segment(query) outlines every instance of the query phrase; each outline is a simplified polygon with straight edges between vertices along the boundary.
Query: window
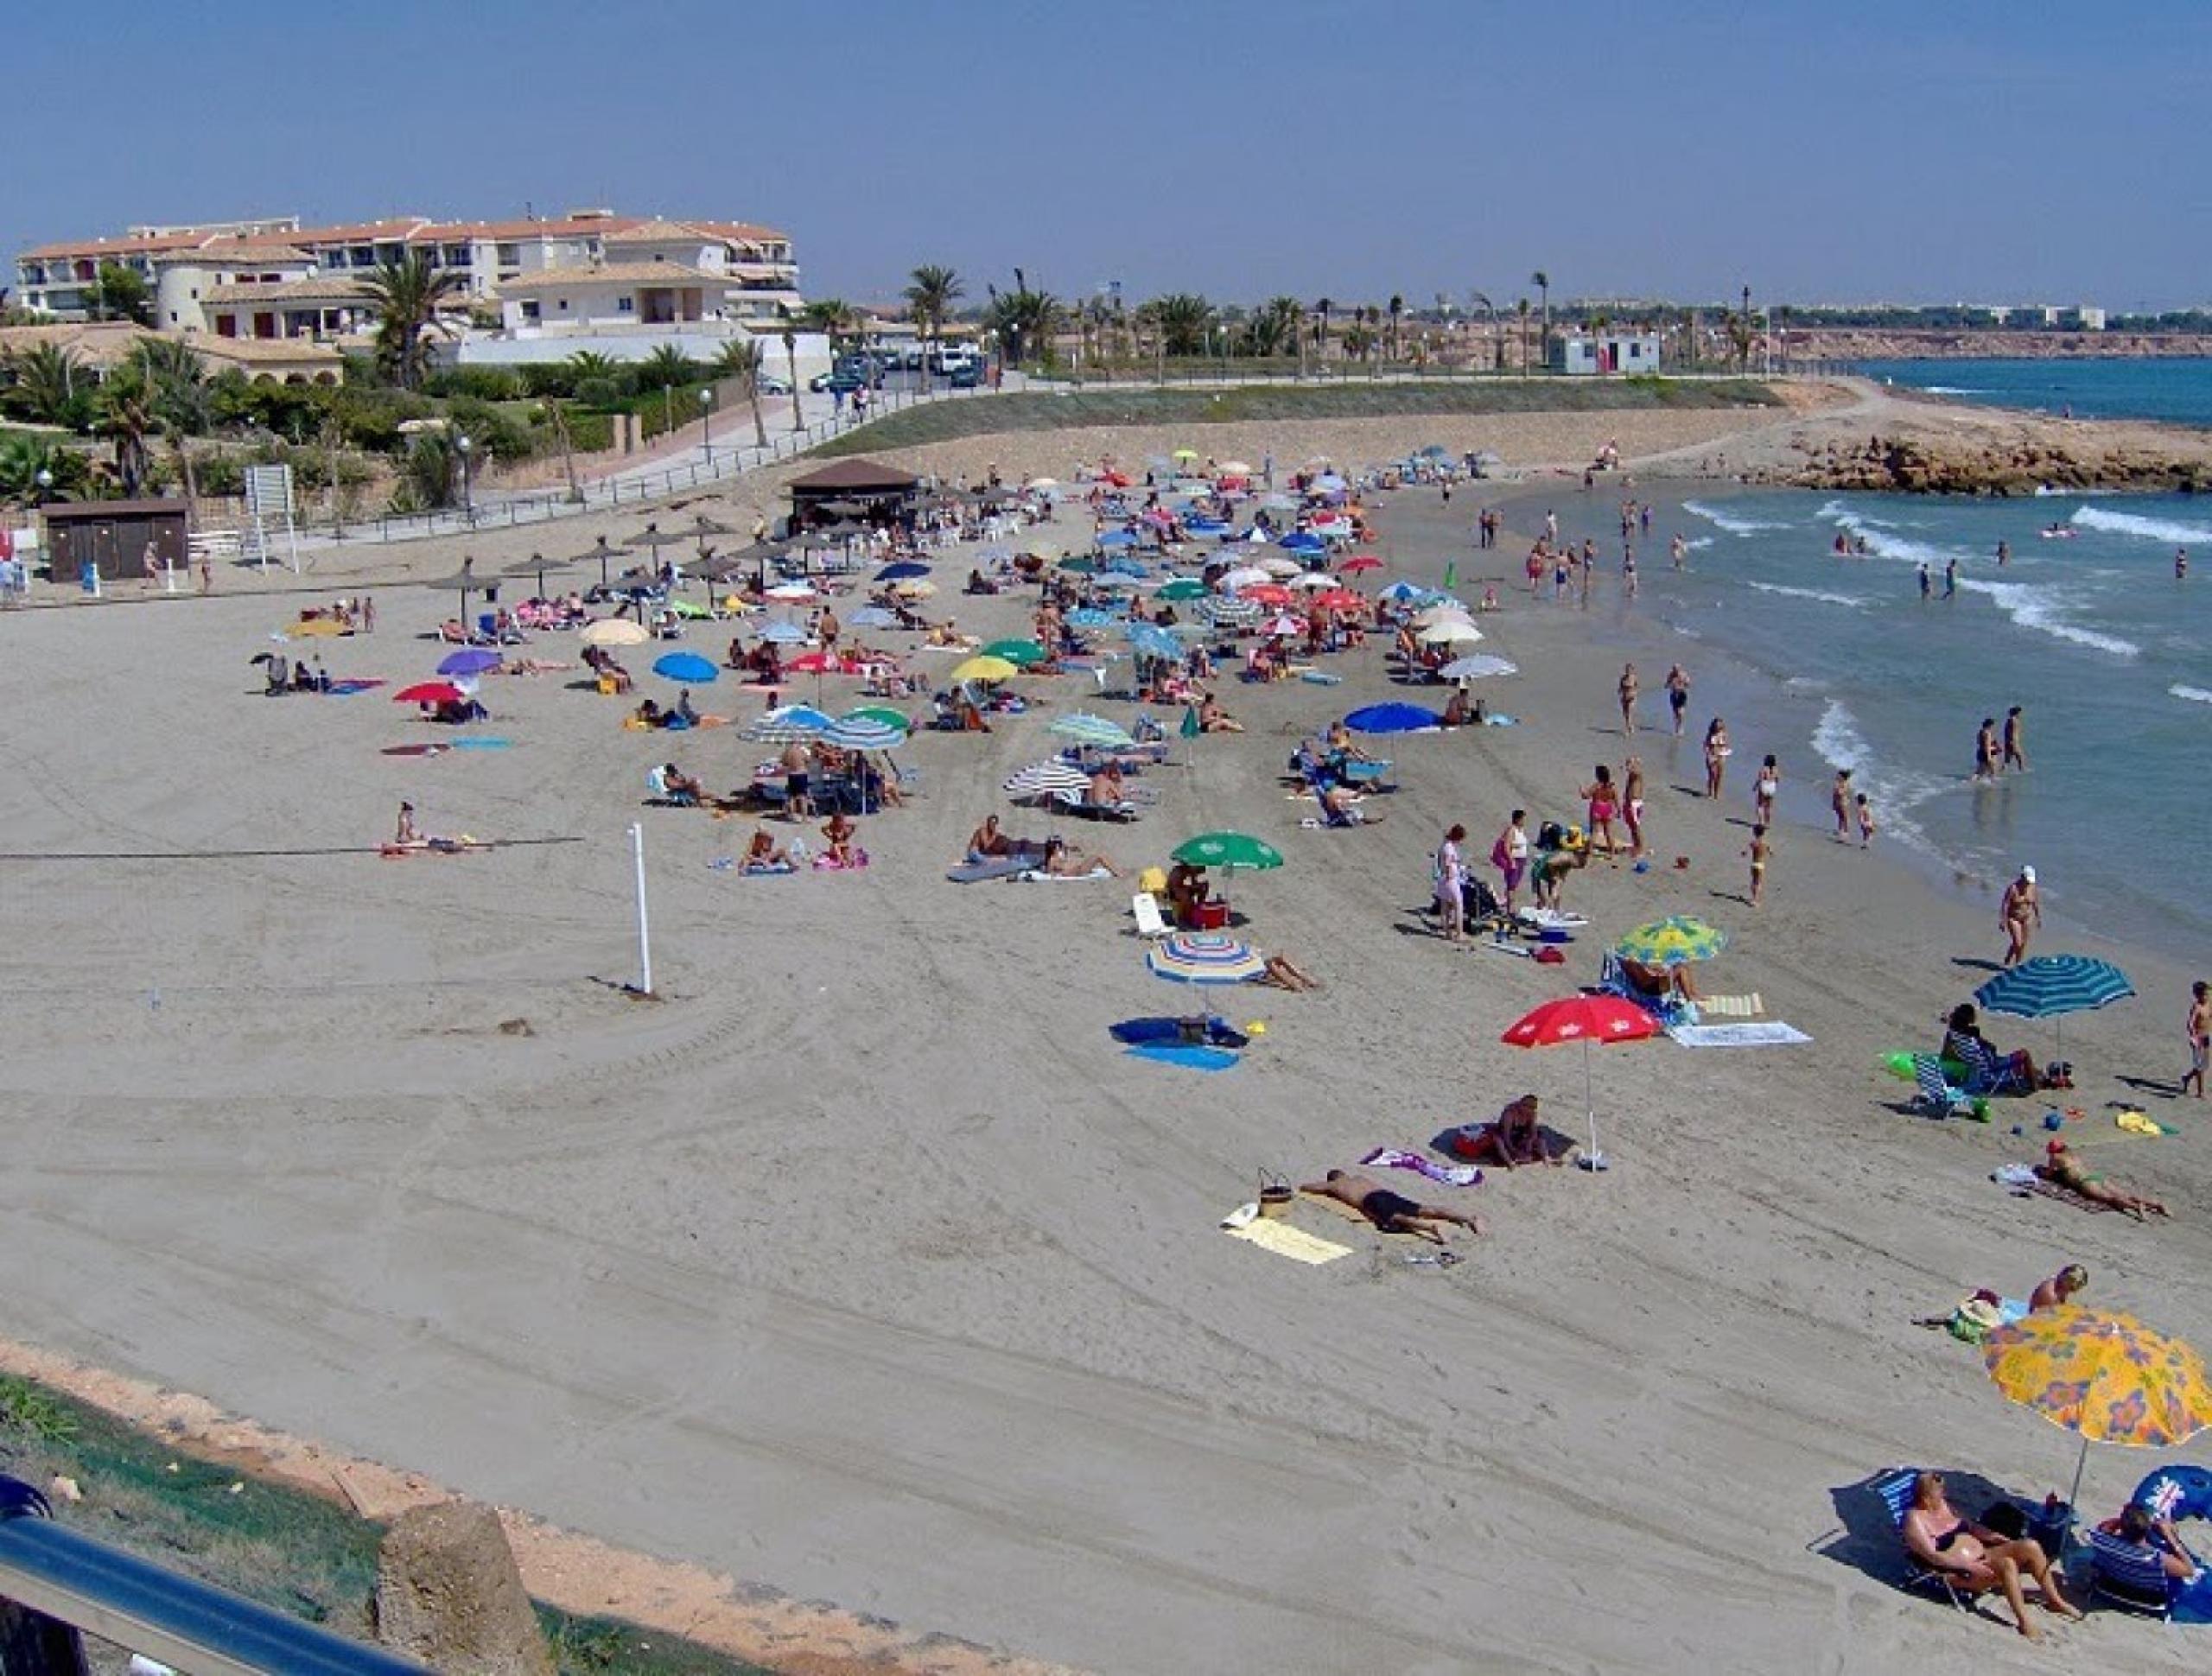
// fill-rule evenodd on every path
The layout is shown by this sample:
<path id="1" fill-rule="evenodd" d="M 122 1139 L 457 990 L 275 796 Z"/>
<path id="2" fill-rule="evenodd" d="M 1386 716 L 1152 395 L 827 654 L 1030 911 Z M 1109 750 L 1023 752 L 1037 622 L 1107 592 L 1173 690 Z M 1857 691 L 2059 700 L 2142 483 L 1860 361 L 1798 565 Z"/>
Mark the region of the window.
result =
<path id="1" fill-rule="evenodd" d="M 520 317 L 526 321 L 537 321 L 541 317 L 541 304 L 536 300 L 524 300 L 520 305 Z"/>
<path id="2" fill-rule="evenodd" d="M 498 245 L 496 257 L 498 265 L 503 269 L 518 267 L 520 263 L 519 244 L 512 243 L 504 243 Z"/>
<path id="3" fill-rule="evenodd" d="M 626 294 L 617 298 L 617 309 L 619 313 L 632 314 L 635 312 L 635 297 Z"/>
<path id="4" fill-rule="evenodd" d="M 557 301 L 557 309 L 561 312 L 567 312 L 569 306 L 568 297 L 563 296 Z"/>
<path id="5" fill-rule="evenodd" d="M 355 245 L 351 248 L 351 262 L 353 266 L 359 268 L 370 268 L 377 265 L 376 253 L 373 248 L 368 245 Z"/>
<path id="6" fill-rule="evenodd" d="M 473 258 L 471 248 L 467 244 L 451 244 L 443 247 L 443 258 L 446 265 L 456 267 L 467 267 L 472 265 Z"/>

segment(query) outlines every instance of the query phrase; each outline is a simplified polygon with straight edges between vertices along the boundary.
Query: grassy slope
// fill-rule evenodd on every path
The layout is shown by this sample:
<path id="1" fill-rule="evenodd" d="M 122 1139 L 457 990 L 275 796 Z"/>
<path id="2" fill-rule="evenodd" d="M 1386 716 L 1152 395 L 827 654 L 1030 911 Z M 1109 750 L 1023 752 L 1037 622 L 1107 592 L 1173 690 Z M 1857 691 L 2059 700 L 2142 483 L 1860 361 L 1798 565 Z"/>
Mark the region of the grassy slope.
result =
<path id="1" fill-rule="evenodd" d="M 1770 390 L 1753 380 L 1441 380 L 1396 384 L 1344 383 L 1317 386 L 1253 385 L 1217 390 L 1115 387 L 1016 392 L 968 401 L 937 403 L 901 411 L 834 439 L 815 452 L 826 456 L 910 448 L 982 435 L 1108 426 L 1180 427 L 1217 422 L 1320 421 L 1370 417 L 1663 409 L 1717 409 L 1779 405 Z"/>
<path id="2" fill-rule="evenodd" d="M 24 1380 L 0 1380 L 0 1471 L 46 1489 L 57 1473 L 75 1478 L 85 1499 L 54 1506 L 60 1520 L 94 1538 L 350 1637 L 369 1640 L 382 1527 L 358 1518 L 342 1505 L 183 1452 L 168 1442 Z M 563 1676 L 620 1671 L 642 1676 L 768 1676 L 766 1672 L 661 1633 L 610 1620 L 573 1618 L 540 1603 L 538 1613 Z"/>

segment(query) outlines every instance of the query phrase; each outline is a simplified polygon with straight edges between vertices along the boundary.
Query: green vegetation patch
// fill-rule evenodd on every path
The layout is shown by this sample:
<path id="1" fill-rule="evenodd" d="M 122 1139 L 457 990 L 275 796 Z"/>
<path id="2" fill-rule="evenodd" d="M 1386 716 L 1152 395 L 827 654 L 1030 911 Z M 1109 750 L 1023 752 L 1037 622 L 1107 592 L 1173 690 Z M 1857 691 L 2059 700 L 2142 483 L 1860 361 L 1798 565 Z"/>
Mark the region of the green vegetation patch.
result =
<path id="1" fill-rule="evenodd" d="M 1618 380 L 1501 379 L 1334 384 L 1319 386 L 1257 384 L 1216 390 L 1111 387 L 1019 392 L 913 407 L 840 435 L 815 452 L 826 456 L 907 448 L 979 435 L 1065 429 L 1116 427 L 1170 428 L 1218 423 L 1662 409 L 1672 409 L 1764 408 L 1781 405 L 1768 385 L 1751 380 L 1684 380 L 1641 377 Z"/>

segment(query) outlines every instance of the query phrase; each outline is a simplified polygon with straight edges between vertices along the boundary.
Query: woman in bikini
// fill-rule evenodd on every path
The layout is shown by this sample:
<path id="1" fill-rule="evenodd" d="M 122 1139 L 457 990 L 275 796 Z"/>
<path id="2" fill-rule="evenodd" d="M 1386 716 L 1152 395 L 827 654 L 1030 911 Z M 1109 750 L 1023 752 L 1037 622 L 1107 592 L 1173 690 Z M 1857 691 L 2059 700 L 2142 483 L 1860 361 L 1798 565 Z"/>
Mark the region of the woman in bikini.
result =
<path id="1" fill-rule="evenodd" d="M 1779 776 L 1777 756 L 1771 753 L 1764 756 L 1755 785 L 1755 822 L 1761 826 L 1772 825 L 1775 803 L 1778 793 Z"/>
<path id="2" fill-rule="evenodd" d="M 2171 1214 L 2161 1201 L 2120 1189 L 2107 1182 L 2101 1173 L 2088 1171 L 2079 1158 L 2072 1152 L 2063 1139 L 2054 1139 L 2047 1145 L 2045 1163 L 2036 1166 L 2035 1173 L 2042 1179 L 2064 1188 L 2084 1199 L 2124 1211 L 2139 1222 L 2150 1215 L 2166 1218 Z"/>
<path id="3" fill-rule="evenodd" d="M 1644 809 L 1644 771 L 1639 756 L 1630 755 L 1624 760 L 1622 809 L 1630 840 L 1630 853 L 1632 858 L 1642 858 L 1645 850 L 1642 823 Z"/>
<path id="4" fill-rule="evenodd" d="M 1915 1481 L 1912 1502 L 1902 1525 L 1905 1546 L 1915 1560 L 1975 1593 L 1994 1587 L 2002 1592 L 2022 1635 L 2038 1641 L 2042 1635 L 2029 1617 L 2022 1586 L 2023 1571 L 2036 1584 L 2046 1609 L 2079 1622 L 2086 1614 L 2066 1599 L 2041 1545 L 2031 1539 L 2010 1540 L 1957 1514 L 1946 1501 L 1943 1478 L 1935 1472 L 1922 1472 Z"/>
<path id="5" fill-rule="evenodd" d="M 1732 752 L 1723 719 L 1715 716 L 1710 722 L 1704 743 L 1704 754 L 1707 774 L 1706 797 L 1710 800 L 1718 800 L 1720 797 L 1727 760 Z"/>
<path id="6" fill-rule="evenodd" d="M 1636 731 L 1636 708 L 1640 689 L 1640 685 L 1634 663 L 1625 664 L 1618 682 L 1618 699 L 1625 734 L 1633 735 Z"/>
<path id="7" fill-rule="evenodd" d="M 1831 807 L 1835 823 L 1834 839 L 1839 842 L 1848 842 L 1852 826 L 1853 800 L 1850 768 L 1837 769 L 1831 788 Z"/>
<path id="8" fill-rule="evenodd" d="M 1611 858 L 1618 853 L 1612 824 L 1618 812 L 1616 789 L 1611 781 L 1610 767 L 1599 764 L 1595 769 L 1593 783 L 1583 788 L 1581 793 L 1586 802 L 1588 823 L 1593 840 L 1602 837 L 1605 854 Z"/>
<path id="9" fill-rule="evenodd" d="M 1764 880 L 1770 853 L 1765 823 L 1753 825 L 1751 840 L 1745 853 L 1750 862 L 1750 905 L 1758 908 L 1763 905 Z"/>

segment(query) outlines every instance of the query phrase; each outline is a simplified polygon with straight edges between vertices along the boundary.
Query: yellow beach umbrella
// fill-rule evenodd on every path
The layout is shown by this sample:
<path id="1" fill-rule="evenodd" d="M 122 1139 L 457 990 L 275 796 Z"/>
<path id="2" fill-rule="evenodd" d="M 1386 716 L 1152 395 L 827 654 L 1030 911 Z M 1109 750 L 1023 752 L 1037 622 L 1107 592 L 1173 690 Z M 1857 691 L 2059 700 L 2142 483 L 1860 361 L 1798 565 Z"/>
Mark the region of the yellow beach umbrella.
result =
<path id="1" fill-rule="evenodd" d="M 2184 1341 L 2158 1332 L 2124 1313 L 2061 1305 L 1990 1333 L 1984 1343 L 1985 1364 L 1993 1381 L 2008 1400 L 2030 1408 L 2083 1439 L 2070 1501 L 2076 1501 L 2088 1442 L 2094 1441 L 2139 1448 L 2177 1448 L 2212 1425 L 2212 1384 L 2201 1355 Z"/>
<path id="2" fill-rule="evenodd" d="M 957 665 L 950 673 L 955 682 L 998 682 L 1011 678 L 1019 673 L 1017 666 L 1005 658 L 984 655 L 971 657 Z"/>
<path id="3" fill-rule="evenodd" d="M 1174 450 L 1172 458 L 1179 460 L 1197 460 L 1199 456 L 1198 451 L 1186 446 Z"/>
<path id="4" fill-rule="evenodd" d="M 595 647 L 626 646 L 645 644 L 652 638 L 648 631 L 640 625 L 626 619 L 609 618 L 595 620 L 587 625 L 578 637 L 583 644 Z"/>

